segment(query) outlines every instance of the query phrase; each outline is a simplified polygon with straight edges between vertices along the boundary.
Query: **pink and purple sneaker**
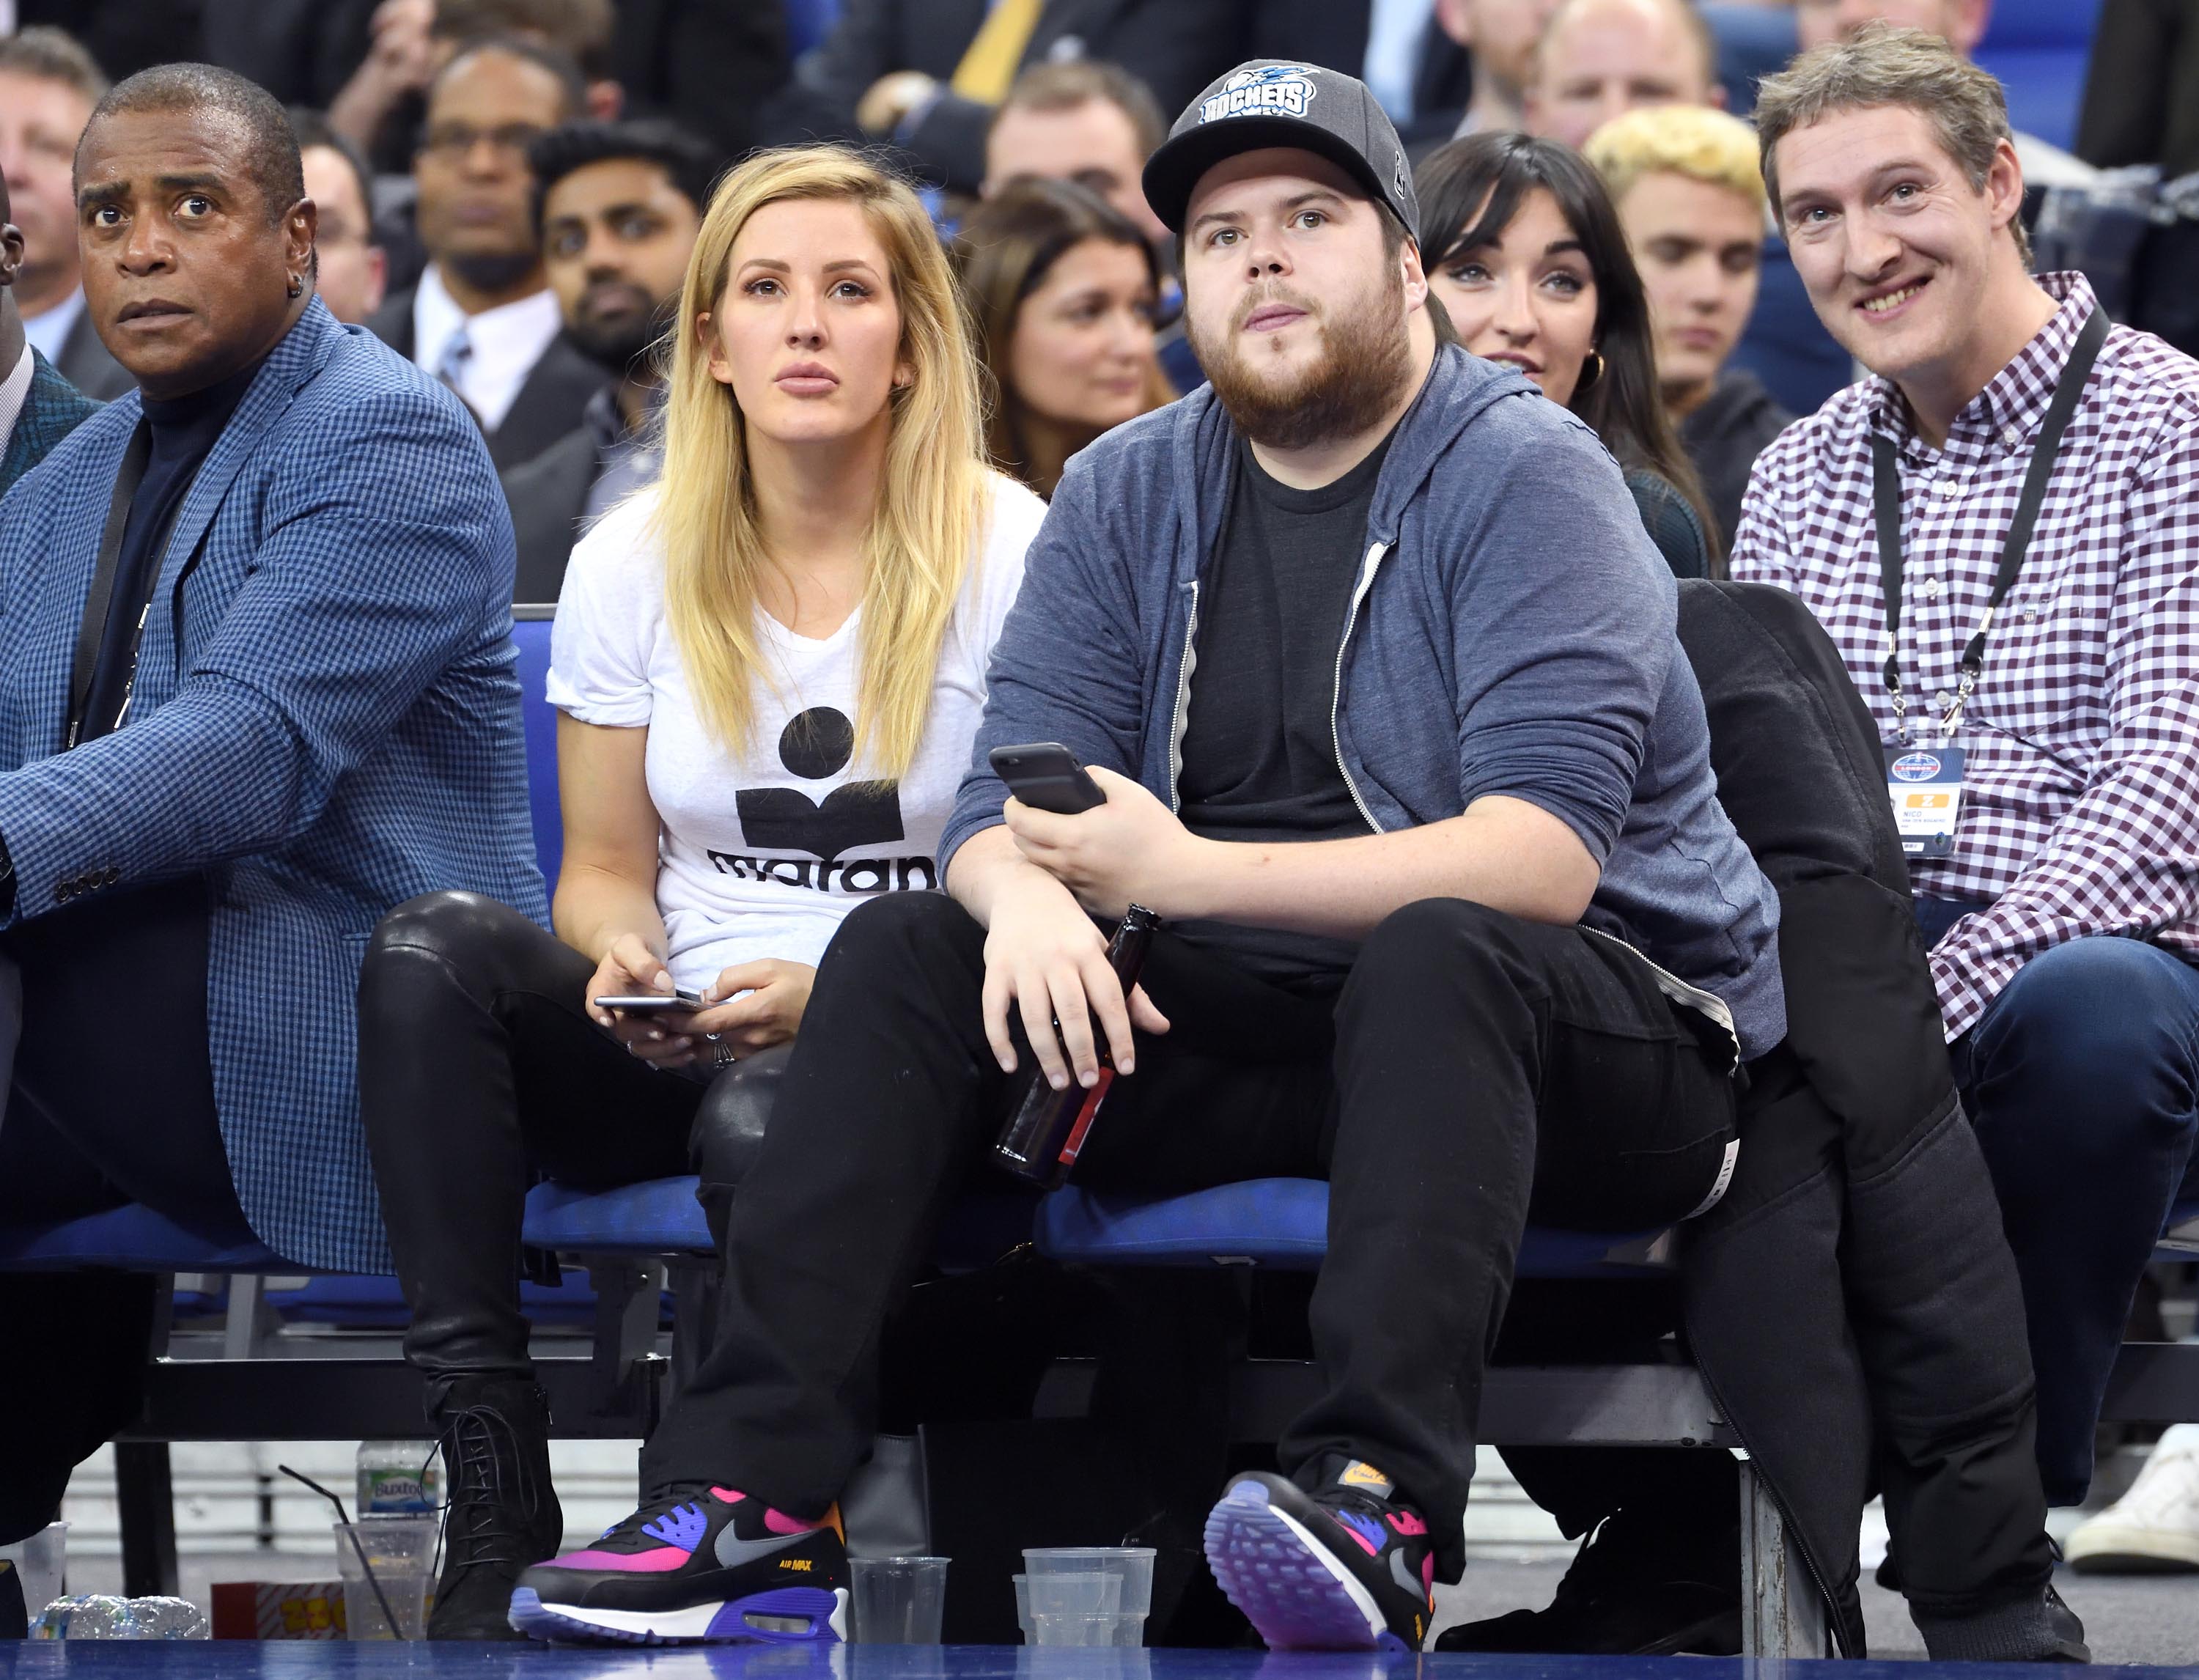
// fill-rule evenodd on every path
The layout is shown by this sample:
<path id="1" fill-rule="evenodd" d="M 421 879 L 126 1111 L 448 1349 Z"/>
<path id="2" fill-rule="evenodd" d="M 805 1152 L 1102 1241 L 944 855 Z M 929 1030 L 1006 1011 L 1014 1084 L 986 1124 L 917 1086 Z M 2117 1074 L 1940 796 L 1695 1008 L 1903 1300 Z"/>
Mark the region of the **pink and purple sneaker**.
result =
<path id="1" fill-rule="evenodd" d="M 1209 1565 L 1227 1596 L 1246 1615 L 1268 1646 L 1274 1650 L 1376 1650 L 1419 1652 L 1432 1610 L 1433 1550 L 1424 1518 L 1401 1500 L 1388 1476 L 1362 1461 L 1330 1456 L 1309 1477 L 1311 1490 L 1279 1474 L 1251 1472 L 1235 1478 L 1207 1520 L 1203 1543 Z"/>
<path id="2" fill-rule="evenodd" d="M 512 1595 L 509 1620 L 520 1632 L 550 1642 L 655 1644 L 712 1642 L 807 1643 L 845 1639 L 849 1595 L 844 1536 L 836 1506 L 818 1523 L 793 1518 L 730 1488 L 688 1488 L 647 1505 L 582 1550 L 557 1556 L 523 1572 Z"/>

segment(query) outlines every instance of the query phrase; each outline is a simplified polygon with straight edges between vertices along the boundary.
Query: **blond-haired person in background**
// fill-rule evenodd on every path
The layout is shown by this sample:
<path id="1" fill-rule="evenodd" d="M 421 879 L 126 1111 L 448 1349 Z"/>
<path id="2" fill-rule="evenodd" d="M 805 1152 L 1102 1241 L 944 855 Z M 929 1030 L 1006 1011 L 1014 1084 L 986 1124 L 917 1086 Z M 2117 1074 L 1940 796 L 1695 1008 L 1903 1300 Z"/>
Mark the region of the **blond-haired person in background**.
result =
<path id="1" fill-rule="evenodd" d="M 430 1637 L 511 1637 L 512 1583 L 563 1537 L 516 1286 L 522 1197 L 536 1170 L 590 1186 L 690 1171 L 691 1130 L 707 1182 L 726 1087 L 775 1076 L 773 1053 L 799 1029 L 814 970 L 845 913 L 871 896 L 936 887 L 936 847 L 972 749 L 991 645 L 1014 595 L 1042 505 L 986 465 L 977 379 L 946 259 L 911 189 L 847 151 L 825 148 L 761 154 L 726 178 L 704 214 L 676 316 L 662 478 L 604 516 L 573 552 L 558 609 L 548 693 L 557 709 L 564 852 L 550 931 L 477 895 L 436 894 L 398 907 L 376 931 L 363 977 L 361 1096 L 399 1278 L 413 1315 L 406 1354 L 424 1375 L 454 1494 Z M 694 1436 L 676 1407 L 643 1461 L 646 1487 L 677 1481 Z M 837 1549 L 805 1577 L 820 1636 L 844 1600 Z M 787 1520 L 730 1493 L 713 1507 L 745 1541 Z M 609 1009 L 598 1000 L 676 990 L 696 1002 L 672 1016 Z M 738 1059 L 743 1068 L 706 1101 L 708 1082 Z M 729 1193 L 708 1207 L 721 1240 Z"/>
<path id="2" fill-rule="evenodd" d="M 1793 418 L 1752 372 L 1727 365 L 1756 303 L 1768 207 L 1753 130 L 1722 110 L 1671 105 L 1636 108 L 1604 125 L 1588 139 L 1584 152 L 1606 181 L 1648 297 L 1659 390 L 1665 408 L 1712 505 L 1723 548 L 1731 548 L 1754 458 Z"/>

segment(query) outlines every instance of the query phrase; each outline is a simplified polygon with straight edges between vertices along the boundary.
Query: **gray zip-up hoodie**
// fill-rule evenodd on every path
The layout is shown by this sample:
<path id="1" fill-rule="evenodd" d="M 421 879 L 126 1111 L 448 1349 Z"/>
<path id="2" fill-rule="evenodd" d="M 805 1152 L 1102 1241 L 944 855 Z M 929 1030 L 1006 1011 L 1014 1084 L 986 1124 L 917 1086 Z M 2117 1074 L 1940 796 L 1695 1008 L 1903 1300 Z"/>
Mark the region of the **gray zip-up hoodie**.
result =
<path id="1" fill-rule="evenodd" d="M 1619 468 L 1588 428 L 1519 376 L 1449 347 L 1439 351 L 1424 389 L 1400 423 L 1376 486 L 1364 554 L 1337 657 L 1331 705 L 1337 759 L 1362 814 L 1379 831 L 1456 817 L 1478 798 L 1499 794 L 1530 802 L 1566 823 L 1601 866 L 1601 880 L 1584 924 L 1625 940 L 1661 967 L 1727 1004 L 1745 1058 L 1761 1054 L 1784 1036 L 1776 897 L 1716 800 L 1702 697 L 1676 636 L 1676 583 L 1642 528 Z M 1072 459 L 1026 562 L 1025 581 L 993 653 L 983 725 L 938 854 L 942 872 L 971 835 L 1000 820 L 1006 791 L 985 758 L 995 745 L 1057 739 L 1089 763 L 1134 778 L 1174 807 L 1198 633 L 1201 575 L 1218 545 L 1235 431 L 1209 387 L 1110 433 Z"/>

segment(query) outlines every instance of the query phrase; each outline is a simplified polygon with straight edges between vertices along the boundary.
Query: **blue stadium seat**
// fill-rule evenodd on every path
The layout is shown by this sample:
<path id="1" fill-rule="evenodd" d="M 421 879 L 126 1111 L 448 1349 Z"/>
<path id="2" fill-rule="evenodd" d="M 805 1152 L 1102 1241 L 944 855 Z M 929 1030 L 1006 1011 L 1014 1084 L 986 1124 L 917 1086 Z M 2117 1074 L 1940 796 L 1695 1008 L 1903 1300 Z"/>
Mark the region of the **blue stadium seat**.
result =
<path id="1" fill-rule="evenodd" d="M 245 1273 L 302 1272 L 311 1269 L 284 1260 L 259 1241 L 224 1245 L 193 1234 L 160 1214 L 141 1205 L 133 1205 L 50 1225 L 0 1229 L 0 1269 L 17 1270 L 61 1270 L 95 1268 L 145 1272 Z"/>
<path id="2" fill-rule="evenodd" d="M 820 44 L 831 32 L 838 17 L 841 0 L 785 0 L 789 52 L 795 58 Z"/>
<path id="3" fill-rule="evenodd" d="M 697 1178 L 683 1175 L 592 1193 L 549 1181 L 536 1185 L 528 1199 L 522 1234 L 528 1245 L 571 1254 L 647 1257 L 714 1255 L 715 1248 L 697 1195 Z M 1032 1198 L 1005 1186 L 982 1186 L 964 1197 L 943 1222 L 935 1259 L 944 1271 L 960 1272 L 980 1269 L 1032 1238 Z"/>
<path id="4" fill-rule="evenodd" d="M 2089 52 L 2102 0 L 1995 0 L 1986 33 L 1975 53 L 1976 62 L 1998 78 L 2005 89 L 2012 126 L 2067 149 L 2074 146 Z"/>
<path id="5" fill-rule="evenodd" d="M 1274 1178 L 1239 1182 L 1188 1194 L 1158 1198 L 1094 1193 L 1072 1187 L 1046 1198 L 1039 1211 L 1034 1241 L 1040 1251 L 1059 1260 L 1109 1265 L 1173 1266 L 1240 1263 L 1294 1270 L 1316 1270 L 1326 1253 L 1328 1186 L 1321 1181 Z M 1535 1278 L 1611 1277 L 1662 1268 L 1665 1259 L 1657 1231 L 1621 1236 L 1575 1233 L 1530 1227 L 1522 1243 L 1518 1275 Z"/>
<path id="6" fill-rule="evenodd" d="M 522 712 L 532 825 L 539 863 L 547 888 L 554 891 L 562 854 L 562 825 L 557 791 L 556 732 L 557 714 L 546 699 L 546 681 L 550 668 L 552 609 L 546 607 L 515 608 L 514 639 L 517 652 L 517 671 L 522 691 Z"/>

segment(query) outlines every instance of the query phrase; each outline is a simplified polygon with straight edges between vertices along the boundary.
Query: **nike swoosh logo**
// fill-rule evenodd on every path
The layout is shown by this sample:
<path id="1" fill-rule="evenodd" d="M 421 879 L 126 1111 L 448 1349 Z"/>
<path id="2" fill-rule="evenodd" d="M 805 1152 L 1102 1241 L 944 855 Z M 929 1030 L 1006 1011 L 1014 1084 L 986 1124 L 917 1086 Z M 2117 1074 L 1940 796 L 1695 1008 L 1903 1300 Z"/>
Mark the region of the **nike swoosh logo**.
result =
<path id="1" fill-rule="evenodd" d="M 720 1533 L 715 1549 L 717 1560 L 721 1567 L 738 1568 L 786 1549 L 808 1537 L 808 1532 L 787 1536 L 771 1536 L 745 1540 L 737 1537 L 730 1527 Z"/>

